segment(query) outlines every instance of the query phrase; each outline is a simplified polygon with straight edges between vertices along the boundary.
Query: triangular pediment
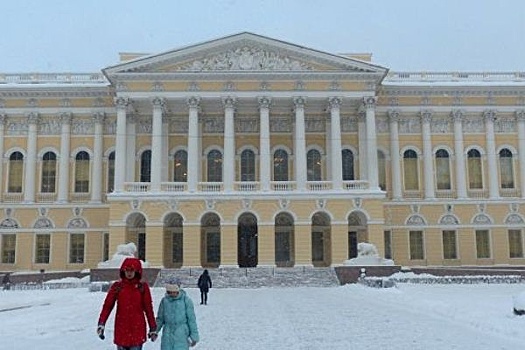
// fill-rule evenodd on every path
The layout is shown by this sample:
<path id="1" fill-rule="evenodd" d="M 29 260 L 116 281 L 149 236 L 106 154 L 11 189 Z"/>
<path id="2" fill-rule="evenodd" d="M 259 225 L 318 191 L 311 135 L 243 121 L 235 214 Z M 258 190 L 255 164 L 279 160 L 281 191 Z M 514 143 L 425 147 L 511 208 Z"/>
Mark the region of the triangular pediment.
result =
<path id="1" fill-rule="evenodd" d="M 386 68 L 356 59 L 324 52 L 246 32 L 157 54 L 145 56 L 104 69 L 104 73 L 109 76 L 121 73 L 194 73 L 204 72 L 208 73 L 219 72 L 223 73 L 228 72 L 236 73 L 243 72 L 339 72 L 373 73 L 386 74 Z"/>

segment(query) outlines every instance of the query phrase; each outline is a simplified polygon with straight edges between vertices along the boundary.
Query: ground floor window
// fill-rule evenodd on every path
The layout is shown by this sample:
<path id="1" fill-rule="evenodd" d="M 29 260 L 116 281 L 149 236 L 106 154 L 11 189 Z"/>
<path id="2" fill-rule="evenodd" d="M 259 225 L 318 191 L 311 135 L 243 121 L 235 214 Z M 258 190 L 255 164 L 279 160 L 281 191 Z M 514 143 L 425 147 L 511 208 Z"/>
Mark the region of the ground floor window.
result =
<path id="1" fill-rule="evenodd" d="M 50 260 L 50 242 L 51 234 L 37 234 L 35 240 L 35 263 L 40 264 L 49 264 Z"/>
<path id="2" fill-rule="evenodd" d="M 391 231 L 384 231 L 384 255 L 385 259 L 392 259 L 392 238 Z"/>
<path id="3" fill-rule="evenodd" d="M 490 242 L 489 231 L 487 230 L 476 230 L 476 242 L 477 258 L 480 259 L 486 258 L 490 258 L 491 253 L 490 248 Z"/>
<path id="4" fill-rule="evenodd" d="M 513 229 L 508 231 L 509 249 L 509 257 L 512 258 L 522 258 L 524 257 L 523 250 L 523 245 L 522 234 L 521 230 L 517 229 Z"/>
<path id="5" fill-rule="evenodd" d="M 443 254 L 443 258 L 446 259 L 457 259 L 457 248 L 456 231 L 450 230 L 446 230 L 442 232 Z"/>
<path id="6" fill-rule="evenodd" d="M 84 263 L 85 238 L 83 234 L 70 234 L 70 240 L 69 259 L 69 263 Z"/>
<path id="7" fill-rule="evenodd" d="M 16 235 L 14 234 L 3 234 L 1 237 L 2 243 L 1 260 L 3 264 L 13 264 L 15 263 L 16 241 Z"/>
<path id="8" fill-rule="evenodd" d="M 409 233 L 410 257 L 411 260 L 420 260 L 424 259 L 424 250 L 423 235 L 423 231 L 410 231 Z"/>

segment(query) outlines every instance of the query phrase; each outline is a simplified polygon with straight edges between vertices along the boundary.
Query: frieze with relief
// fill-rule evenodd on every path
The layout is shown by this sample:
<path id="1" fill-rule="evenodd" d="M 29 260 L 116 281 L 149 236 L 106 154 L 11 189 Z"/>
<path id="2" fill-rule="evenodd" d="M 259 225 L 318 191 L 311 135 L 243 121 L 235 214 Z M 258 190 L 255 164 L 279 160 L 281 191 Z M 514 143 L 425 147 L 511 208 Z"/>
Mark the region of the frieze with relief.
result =
<path id="1" fill-rule="evenodd" d="M 513 118 L 498 118 L 495 122 L 494 129 L 496 133 L 514 133 L 517 129 L 516 120 Z"/>
<path id="2" fill-rule="evenodd" d="M 451 133 L 452 130 L 450 118 L 438 117 L 433 117 L 431 121 L 431 132 L 435 134 Z"/>
<path id="3" fill-rule="evenodd" d="M 105 120 L 104 125 L 104 133 L 109 135 L 113 135 L 116 134 L 116 120 L 112 119 L 114 120 Z"/>
<path id="4" fill-rule="evenodd" d="M 61 133 L 61 123 L 59 120 L 55 119 L 44 119 L 39 122 L 38 127 L 38 134 L 43 135 L 57 135 Z"/>
<path id="5" fill-rule="evenodd" d="M 11 120 L 7 123 L 6 130 L 6 134 L 9 135 L 27 135 L 28 127 L 28 123 L 24 120 Z"/>
<path id="6" fill-rule="evenodd" d="M 202 122 L 203 132 L 206 133 L 223 133 L 224 131 L 224 119 L 219 117 L 214 117 L 208 116 L 202 118 Z"/>
<path id="7" fill-rule="evenodd" d="M 420 118 L 402 118 L 400 119 L 399 120 L 399 133 L 402 134 L 407 134 L 420 133 L 421 131 L 421 123 Z"/>
<path id="8" fill-rule="evenodd" d="M 270 131 L 272 132 L 279 133 L 283 133 L 292 132 L 292 122 L 290 117 L 272 117 L 270 123 Z"/>
<path id="9" fill-rule="evenodd" d="M 176 117 L 172 118 L 170 123 L 169 126 L 169 132 L 174 134 L 179 133 L 186 134 L 188 131 L 188 122 L 189 122 L 187 117 Z"/>
<path id="10" fill-rule="evenodd" d="M 152 130 L 152 122 L 151 117 L 141 117 L 137 118 L 137 133 L 142 134 L 151 134 Z"/>
<path id="11" fill-rule="evenodd" d="M 342 132 L 357 132 L 358 130 L 358 118 L 354 116 L 343 116 L 341 119 L 341 128 Z"/>
<path id="12" fill-rule="evenodd" d="M 177 70 L 184 71 L 270 71 L 310 71 L 314 68 L 305 63 L 285 55 L 280 54 L 276 52 L 262 49 L 257 47 L 243 46 L 222 53 L 197 60 L 188 63 L 177 67 Z"/>
<path id="13" fill-rule="evenodd" d="M 464 132 L 475 133 L 483 133 L 484 131 L 484 122 L 482 118 L 478 117 L 468 117 L 463 120 L 463 126 L 462 124 L 463 130 Z"/>
<path id="14" fill-rule="evenodd" d="M 259 119 L 256 117 L 240 117 L 236 119 L 235 127 L 235 131 L 238 133 L 258 133 L 259 131 Z"/>
<path id="15" fill-rule="evenodd" d="M 71 133 L 74 135 L 86 135 L 93 134 L 94 130 L 93 129 L 93 124 L 92 120 L 73 120 L 72 124 L 71 125 Z"/>
<path id="16" fill-rule="evenodd" d="M 325 127 L 325 118 L 318 116 L 314 117 L 307 117 L 305 120 L 305 131 L 308 132 L 325 132 L 326 128 Z"/>
<path id="17" fill-rule="evenodd" d="M 381 116 L 376 118 L 376 123 L 377 133 L 388 133 L 390 129 L 389 126 L 389 121 L 388 117 L 384 116 Z"/>

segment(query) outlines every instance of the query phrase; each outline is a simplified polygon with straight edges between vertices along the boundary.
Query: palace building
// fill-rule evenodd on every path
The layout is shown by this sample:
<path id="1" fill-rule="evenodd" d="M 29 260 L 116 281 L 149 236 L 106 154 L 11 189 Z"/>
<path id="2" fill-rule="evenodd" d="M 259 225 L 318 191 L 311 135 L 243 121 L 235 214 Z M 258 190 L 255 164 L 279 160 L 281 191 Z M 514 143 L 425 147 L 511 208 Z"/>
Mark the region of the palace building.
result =
<path id="1" fill-rule="evenodd" d="M 109 259 L 119 244 L 135 242 L 139 257 L 158 267 L 173 268 L 338 266 L 356 255 L 358 242 L 374 243 L 381 255 L 405 266 L 467 266 L 520 265 L 525 263 L 525 72 L 396 72 L 370 62 L 370 54 L 334 54 L 246 32 L 157 54 L 121 54 L 121 62 L 90 74 L 0 74 L 0 271 L 77 270 L 96 267 L 98 263 Z"/>

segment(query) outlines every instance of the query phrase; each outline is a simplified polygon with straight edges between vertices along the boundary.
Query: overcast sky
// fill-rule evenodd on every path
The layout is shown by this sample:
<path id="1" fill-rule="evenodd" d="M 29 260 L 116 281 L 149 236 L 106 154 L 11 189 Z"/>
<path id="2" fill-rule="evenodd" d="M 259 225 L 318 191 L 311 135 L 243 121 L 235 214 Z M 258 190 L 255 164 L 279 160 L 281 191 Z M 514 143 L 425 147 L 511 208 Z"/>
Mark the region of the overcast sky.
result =
<path id="1" fill-rule="evenodd" d="M 525 0 L 271 0 L 33 0 L 1 0 L 0 6 L 2 34 L 0 38 L 0 73 L 49 72 L 97 72 L 106 67 L 118 63 L 118 52 L 134 52 L 157 53 L 246 31 L 266 36 L 332 53 L 373 53 L 373 62 L 396 71 L 525 71 Z"/>

